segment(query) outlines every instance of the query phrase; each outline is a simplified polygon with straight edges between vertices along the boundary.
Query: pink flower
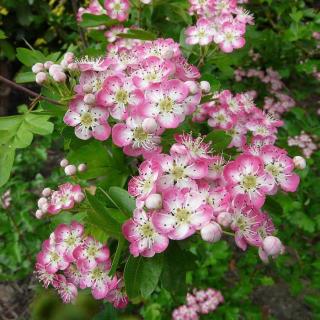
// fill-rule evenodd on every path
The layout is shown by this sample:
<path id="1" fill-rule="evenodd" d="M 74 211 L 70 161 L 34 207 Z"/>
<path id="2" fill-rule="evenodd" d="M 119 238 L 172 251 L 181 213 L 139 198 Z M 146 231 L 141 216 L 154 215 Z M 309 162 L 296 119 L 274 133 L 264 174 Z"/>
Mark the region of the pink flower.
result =
<path id="1" fill-rule="evenodd" d="M 236 120 L 235 116 L 228 112 L 228 111 L 227 107 L 220 106 L 218 107 L 214 107 L 210 109 L 209 114 L 210 117 L 208 121 L 208 125 L 214 128 L 226 130 L 228 130 L 232 128 L 236 121 Z"/>
<path id="2" fill-rule="evenodd" d="M 84 273 L 80 283 L 80 288 L 91 288 L 91 291 L 94 298 L 99 300 L 105 298 L 110 291 L 116 288 L 117 284 L 117 277 L 109 277 L 110 265 L 105 262 L 101 262 L 97 264 L 91 269 L 90 269 Z"/>
<path id="3" fill-rule="evenodd" d="M 233 23 L 227 22 L 222 25 L 222 26 L 221 30 L 214 36 L 214 41 L 220 46 L 221 50 L 227 53 L 229 53 L 236 49 L 242 48 L 245 44 L 245 39 L 242 37 L 245 31 L 245 26 L 241 23 Z"/>
<path id="4" fill-rule="evenodd" d="M 75 221 L 73 221 L 70 226 L 63 224 L 59 225 L 54 232 L 55 237 L 56 247 L 59 252 L 63 253 L 65 259 L 69 262 L 73 262 L 75 259 L 73 255 L 73 251 L 74 251 L 76 247 L 80 245 L 82 241 L 83 231 L 84 229 L 82 225 Z"/>
<path id="5" fill-rule="evenodd" d="M 144 97 L 143 93 L 134 86 L 131 79 L 118 76 L 110 76 L 104 81 L 103 86 L 101 90 L 97 96 L 97 101 L 99 105 L 110 108 L 110 113 L 112 117 L 118 120 L 124 120 L 128 118 L 129 111 L 133 111 L 144 103 Z"/>
<path id="6" fill-rule="evenodd" d="M 121 22 L 127 20 L 129 12 L 130 4 L 128 0 L 105 0 L 104 2 L 104 6 L 107 12 L 107 15 L 112 19 L 117 20 Z"/>
<path id="7" fill-rule="evenodd" d="M 181 81 L 176 79 L 172 79 L 161 83 L 162 84 L 154 84 L 150 86 L 145 93 L 147 103 L 144 108 L 145 115 L 149 117 L 154 117 L 159 123 L 163 128 L 174 128 L 178 127 L 180 123 L 184 120 L 186 111 L 183 106 L 183 101 L 185 100 L 189 93 L 188 87 Z"/>
<path id="8" fill-rule="evenodd" d="M 186 43 L 190 45 L 193 45 L 198 43 L 201 45 L 207 45 L 212 41 L 213 37 L 212 28 L 209 20 L 205 19 L 206 18 L 202 18 L 197 21 L 197 22 L 196 26 L 192 26 L 187 28 L 185 33 L 186 33 L 187 38 L 186 39 Z"/>
<path id="9" fill-rule="evenodd" d="M 152 160 L 147 160 L 142 163 L 139 167 L 139 176 L 132 178 L 129 182 L 128 187 L 128 191 L 132 196 L 136 197 L 140 200 L 145 200 L 148 196 L 156 191 L 156 182 L 161 173 L 161 167 L 156 161 Z"/>
<path id="10" fill-rule="evenodd" d="M 155 212 L 153 215 L 152 220 L 156 229 L 159 232 L 166 235 L 171 239 L 176 240 L 181 240 L 187 238 L 193 234 L 210 220 L 212 216 L 212 208 L 205 204 L 205 200 L 198 192 L 194 191 L 187 192 L 174 188 L 168 190 L 164 195 L 164 199 L 163 212 Z"/>
<path id="11" fill-rule="evenodd" d="M 133 214 L 133 218 L 129 220 L 124 224 L 122 228 L 124 236 L 130 243 L 130 253 L 135 257 L 140 255 L 147 257 L 151 257 L 158 253 L 165 251 L 169 244 L 169 240 L 167 236 L 160 233 L 156 230 L 154 224 L 152 220 L 152 214 L 146 213 L 144 210 L 136 209 Z"/>
<path id="12" fill-rule="evenodd" d="M 275 184 L 280 186 L 284 191 L 291 192 L 295 192 L 299 184 L 300 180 L 299 176 L 292 172 L 294 168 L 294 163 L 292 159 L 287 156 L 285 151 L 281 149 L 274 146 L 264 146 L 261 151 L 261 158 L 264 163 L 266 173 L 267 172 L 274 178 Z"/>
<path id="13" fill-rule="evenodd" d="M 265 172 L 262 160 L 258 157 L 247 155 L 240 155 L 236 160 L 226 165 L 224 171 L 224 177 L 228 184 L 227 188 L 234 197 L 238 195 L 243 195 L 245 200 L 248 204 L 260 208 L 264 204 L 265 198 L 265 194 L 270 192 L 274 186 L 273 178 L 269 174 Z"/>
<path id="14" fill-rule="evenodd" d="M 133 82 L 138 88 L 143 89 L 148 88 L 151 84 L 160 83 L 168 79 L 170 75 L 174 73 L 175 69 L 173 63 L 167 60 L 165 61 L 157 57 L 151 56 L 142 61 L 140 65 L 139 64 L 139 69 L 135 70 L 132 75 Z"/>
<path id="15" fill-rule="evenodd" d="M 91 237 L 86 237 L 83 241 L 81 245 L 80 245 L 74 250 L 73 255 L 76 260 L 76 265 L 77 263 L 78 268 L 84 271 L 91 270 L 93 269 L 100 263 L 108 264 L 109 262 L 110 252 L 107 246 L 103 245 L 95 240 Z"/>
<path id="16" fill-rule="evenodd" d="M 165 190 L 174 186 L 181 188 L 189 188 L 196 187 L 195 180 L 205 177 L 208 171 L 208 164 L 204 161 L 191 161 L 186 155 L 182 154 L 174 154 L 171 156 L 163 154 L 157 155 L 153 159 L 157 161 L 160 165 L 162 170 L 162 175 L 159 177 L 157 187 L 161 190 Z"/>
<path id="17" fill-rule="evenodd" d="M 70 104 L 69 109 L 64 117 L 64 122 L 70 126 L 75 127 L 75 135 L 80 139 L 85 140 L 89 139 L 93 137 L 98 140 L 102 141 L 108 139 L 111 132 L 111 129 L 107 121 L 108 117 L 108 112 L 104 109 L 97 107 L 92 108 L 85 104 L 80 96 L 77 96 Z"/>
<path id="18" fill-rule="evenodd" d="M 78 291 L 76 286 L 72 283 L 67 281 L 65 277 L 63 275 L 59 274 L 56 278 L 53 285 L 57 290 L 63 302 L 66 303 L 74 302 L 78 294 Z"/>
<path id="19" fill-rule="evenodd" d="M 124 283 L 123 277 L 117 280 L 117 286 L 109 291 L 105 298 L 108 301 L 113 304 L 114 307 L 118 309 L 122 309 L 126 307 L 128 303 L 128 298 L 125 292 Z"/>
<path id="20" fill-rule="evenodd" d="M 119 123 L 114 126 L 112 132 L 112 137 L 114 144 L 120 147 L 124 147 L 124 153 L 131 156 L 137 156 L 142 155 L 146 156 L 157 153 L 161 152 L 161 147 L 159 146 L 161 139 L 159 135 L 164 131 L 160 127 L 156 129 L 156 131 L 151 133 L 147 131 L 143 128 L 144 119 L 140 117 L 134 116 L 136 117 L 129 117 L 126 121 L 126 123 Z"/>

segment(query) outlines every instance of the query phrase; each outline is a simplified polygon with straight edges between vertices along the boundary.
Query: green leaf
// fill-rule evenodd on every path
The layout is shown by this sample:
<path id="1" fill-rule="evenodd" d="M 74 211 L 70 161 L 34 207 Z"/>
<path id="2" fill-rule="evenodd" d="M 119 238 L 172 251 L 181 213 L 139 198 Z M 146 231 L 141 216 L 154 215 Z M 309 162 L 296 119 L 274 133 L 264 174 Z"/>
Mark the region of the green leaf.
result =
<path id="1" fill-rule="evenodd" d="M 25 48 L 17 48 L 17 52 L 16 56 L 19 61 L 25 65 L 29 67 L 33 66 L 35 63 L 40 62 L 45 62 L 46 60 L 46 58 L 40 51 L 27 49 Z"/>
<path id="2" fill-rule="evenodd" d="M 4 32 L 4 31 L 0 29 L 0 40 L 6 39 L 7 37 Z"/>
<path id="3" fill-rule="evenodd" d="M 122 38 L 136 39 L 145 40 L 154 40 L 158 37 L 156 35 L 148 31 L 147 31 L 140 29 L 136 29 L 132 30 L 129 30 L 128 33 L 119 33 L 118 36 Z"/>
<path id="4" fill-rule="evenodd" d="M 127 191 L 121 188 L 117 187 L 111 187 L 108 193 L 118 208 L 123 211 L 126 215 L 130 217 L 131 216 L 133 211 L 136 207 L 134 198 L 131 197 Z"/>
<path id="5" fill-rule="evenodd" d="M 233 138 L 224 131 L 220 130 L 215 130 L 208 134 L 205 139 L 206 142 L 211 142 L 213 147 L 214 151 L 219 152 L 220 152 L 227 148 L 230 143 L 232 139 Z"/>
<path id="6" fill-rule="evenodd" d="M 142 278 L 143 258 L 140 256 L 136 258 L 132 256 L 130 256 L 125 266 L 124 271 L 124 278 L 126 291 L 129 298 L 129 299 L 134 300 L 140 297 L 140 285 Z"/>
<path id="7" fill-rule="evenodd" d="M 20 72 L 16 75 L 15 80 L 15 82 L 18 83 L 27 83 L 34 82 L 35 80 L 35 74 L 32 72 Z"/>
<path id="8" fill-rule="evenodd" d="M 108 26 L 112 26 L 118 24 L 118 22 L 119 21 L 110 19 L 107 15 L 103 14 L 104 15 L 93 15 L 88 13 L 86 13 L 82 15 L 82 20 L 79 25 L 85 28 L 90 27 L 94 27 L 102 25 Z"/>
<path id="9" fill-rule="evenodd" d="M 162 254 L 157 254 L 152 258 L 148 258 L 144 260 L 142 271 L 142 276 L 140 286 L 140 291 L 143 298 L 148 298 L 153 292 L 156 288 L 160 278 L 163 268 L 164 258 Z"/>
<path id="10" fill-rule="evenodd" d="M 122 251 L 123 251 L 124 243 L 125 243 L 124 239 L 120 239 L 118 242 L 117 248 L 114 256 L 112 260 L 112 264 L 110 272 L 109 271 L 110 276 L 113 276 L 116 272 L 118 266 Z"/>
<path id="11" fill-rule="evenodd" d="M 103 203 L 94 196 L 87 192 L 86 193 L 87 198 L 92 210 L 88 214 L 88 222 L 94 224 L 102 230 L 107 234 L 118 239 L 123 238 L 121 230 L 121 224 L 111 216 L 107 208 L 103 204 Z"/>
<path id="12" fill-rule="evenodd" d="M 3 146 L 0 146 L 0 187 L 4 185 L 8 180 L 9 179 L 12 168 L 14 162 L 15 154 L 15 150 L 16 149 Z"/>

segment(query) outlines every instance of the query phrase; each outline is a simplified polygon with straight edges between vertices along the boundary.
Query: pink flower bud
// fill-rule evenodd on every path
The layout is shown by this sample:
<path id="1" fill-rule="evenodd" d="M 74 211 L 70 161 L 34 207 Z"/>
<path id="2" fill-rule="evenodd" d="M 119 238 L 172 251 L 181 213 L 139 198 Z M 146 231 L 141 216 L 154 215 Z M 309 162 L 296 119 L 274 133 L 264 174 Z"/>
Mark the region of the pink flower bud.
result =
<path id="1" fill-rule="evenodd" d="M 148 196 L 145 202 L 146 207 L 149 209 L 160 209 L 162 206 L 162 196 L 159 194 L 155 193 Z"/>
<path id="2" fill-rule="evenodd" d="M 84 102 L 89 105 L 93 105 L 95 102 L 95 95 L 91 93 L 87 94 L 86 94 L 83 99 Z"/>
<path id="3" fill-rule="evenodd" d="M 70 52 L 66 52 L 64 55 L 64 59 L 68 64 L 73 63 L 74 59 L 74 53 Z"/>
<path id="4" fill-rule="evenodd" d="M 44 71 L 44 65 L 41 63 L 37 63 L 33 65 L 32 68 L 32 72 L 36 74 L 42 71 Z"/>
<path id="5" fill-rule="evenodd" d="M 82 88 L 85 93 L 91 93 L 93 89 L 92 85 L 88 84 L 84 84 Z"/>
<path id="6" fill-rule="evenodd" d="M 194 81 L 186 81 L 185 84 L 188 88 L 190 93 L 192 94 L 196 94 L 199 90 L 199 88 L 196 82 Z"/>
<path id="7" fill-rule="evenodd" d="M 305 169 L 306 165 L 306 161 L 303 157 L 299 156 L 295 156 L 293 159 L 293 160 L 295 167 L 295 168 L 300 169 Z"/>
<path id="8" fill-rule="evenodd" d="M 60 62 L 60 64 L 63 69 L 66 69 L 67 68 L 69 63 L 64 59 Z"/>
<path id="9" fill-rule="evenodd" d="M 45 197 L 49 197 L 51 195 L 52 191 L 50 188 L 45 188 L 44 190 L 43 188 L 42 195 Z"/>
<path id="10" fill-rule="evenodd" d="M 216 242 L 220 240 L 222 235 L 222 230 L 220 226 L 220 225 L 215 222 L 210 222 L 210 223 L 203 227 L 200 232 L 201 234 L 202 239 L 205 241 L 212 243 Z"/>
<path id="11" fill-rule="evenodd" d="M 42 218 L 44 214 L 41 210 L 38 210 L 35 212 L 35 216 L 37 219 L 41 219 Z"/>
<path id="12" fill-rule="evenodd" d="M 49 205 L 48 203 L 44 204 L 43 204 L 40 209 L 41 210 L 43 214 L 47 213 Z"/>
<path id="13" fill-rule="evenodd" d="M 36 80 L 35 80 L 37 84 L 41 85 L 47 81 L 47 74 L 43 72 L 40 72 L 36 74 Z"/>
<path id="14" fill-rule="evenodd" d="M 78 169 L 79 172 L 83 172 L 86 171 L 87 167 L 86 164 L 82 163 L 83 164 L 79 164 L 77 169 Z"/>
<path id="15" fill-rule="evenodd" d="M 52 64 L 49 68 L 49 72 L 50 76 L 52 76 L 53 77 L 56 73 L 61 72 L 63 72 L 63 70 L 62 66 L 61 66 L 57 64 Z"/>
<path id="16" fill-rule="evenodd" d="M 148 133 L 153 133 L 158 129 L 158 125 L 155 119 L 151 118 L 147 118 L 143 120 L 142 126 L 143 130 Z"/>
<path id="17" fill-rule="evenodd" d="M 227 212 L 221 212 L 217 217 L 217 222 L 222 226 L 226 228 L 227 227 L 231 224 L 232 220 L 231 214 Z"/>
<path id="18" fill-rule="evenodd" d="M 72 176 L 76 174 L 77 169 L 75 165 L 67 165 L 64 169 L 65 174 L 68 176 Z"/>
<path id="19" fill-rule="evenodd" d="M 54 80 L 54 81 L 59 82 L 65 82 L 67 78 L 66 74 L 63 72 L 55 72 L 52 76 Z"/>
<path id="20" fill-rule="evenodd" d="M 67 159 L 62 159 L 60 162 L 60 166 L 63 168 L 65 168 L 69 163 Z"/>
<path id="21" fill-rule="evenodd" d="M 262 247 L 265 253 L 269 256 L 276 256 L 280 254 L 283 250 L 283 246 L 279 238 L 272 236 L 267 236 L 263 241 Z"/>
<path id="22" fill-rule="evenodd" d="M 201 81 L 200 84 L 201 90 L 206 93 L 209 93 L 211 89 L 211 86 L 209 82 L 207 81 Z"/>
<path id="23" fill-rule="evenodd" d="M 37 203 L 39 208 L 41 209 L 41 208 L 47 204 L 47 199 L 45 197 L 41 197 L 40 199 L 39 197 L 38 203 Z"/>
<path id="24" fill-rule="evenodd" d="M 74 198 L 75 202 L 79 203 L 83 201 L 85 197 L 83 193 L 78 193 L 74 195 Z"/>
<path id="25" fill-rule="evenodd" d="M 44 68 L 48 70 L 49 70 L 49 69 L 54 63 L 52 61 L 48 61 L 44 63 Z"/>
<path id="26" fill-rule="evenodd" d="M 69 65 L 68 63 L 67 69 L 74 71 L 78 70 L 78 66 L 77 63 L 70 63 Z"/>

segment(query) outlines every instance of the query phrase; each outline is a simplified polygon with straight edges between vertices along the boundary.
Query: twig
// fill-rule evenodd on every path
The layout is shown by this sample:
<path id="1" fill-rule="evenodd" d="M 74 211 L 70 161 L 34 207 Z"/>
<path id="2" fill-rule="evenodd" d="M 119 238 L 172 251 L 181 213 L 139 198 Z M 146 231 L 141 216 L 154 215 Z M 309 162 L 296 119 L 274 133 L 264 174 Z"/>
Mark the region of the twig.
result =
<path id="1" fill-rule="evenodd" d="M 87 46 L 87 42 L 82 28 L 77 22 L 77 25 L 79 32 L 82 43 L 84 48 L 88 47 Z M 71 0 L 72 4 L 73 11 L 76 22 L 77 20 L 77 13 L 78 11 L 77 0 Z"/>
<path id="2" fill-rule="evenodd" d="M 0 75 L 0 83 L 1 81 L 3 82 L 15 89 L 23 92 L 29 95 L 30 96 L 37 98 L 39 100 L 45 100 L 53 104 L 58 105 L 63 105 L 58 101 L 41 95 L 37 93 L 18 84 Z"/>

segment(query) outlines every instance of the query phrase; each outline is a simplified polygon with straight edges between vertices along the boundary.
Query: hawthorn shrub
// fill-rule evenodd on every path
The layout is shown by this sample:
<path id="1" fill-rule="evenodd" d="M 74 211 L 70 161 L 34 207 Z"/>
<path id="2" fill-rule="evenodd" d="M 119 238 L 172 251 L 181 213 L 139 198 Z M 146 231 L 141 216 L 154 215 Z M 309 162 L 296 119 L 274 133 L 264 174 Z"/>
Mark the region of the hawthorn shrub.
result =
<path id="1" fill-rule="evenodd" d="M 318 317 L 320 313 L 318 302 L 320 285 L 317 236 L 320 226 L 318 179 L 318 147 L 319 125 L 318 115 L 320 23 L 319 12 L 312 2 L 211 0 L 203 1 L 93 0 L 73 14 L 78 30 L 54 53 L 27 48 L 16 48 L 16 57 L 24 66 L 15 78 L 20 83 L 38 83 L 42 92 L 27 91 L 35 97 L 30 105 L 19 106 L 19 115 L 0 118 L 1 147 L 0 160 L 0 184 L 3 190 L 2 203 L 3 211 L 1 233 L 7 243 L 1 263 L 10 267 L 2 278 L 24 277 L 31 269 L 30 252 L 34 261 L 34 274 L 45 288 L 53 288 L 65 303 L 75 303 L 84 290 L 102 303 L 105 309 L 95 319 L 110 317 L 114 319 L 140 314 L 144 319 L 209 319 L 213 317 L 224 319 L 285 319 Z M 262 297 L 273 289 L 300 302 L 300 308 L 283 313 Z M 55 162 L 54 174 L 46 180 L 36 174 L 46 157 L 46 148 L 54 142 L 61 147 L 61 156 Z M 18 194 L 35 186 L 38 199 Z M 26 89 L 1 76 L 2 81 L 20 90 Z M 30 171 L 32 182 L 23 182 L 23 171 Z M 41 150 L 34 149 L 40 141 L 46 141 Z M 47 137 L 34 139 L 35 134 Z M 70 19 L 71 13 L 62 13 Z M 29 168 L 35 162 L 34 172 Z"/>

